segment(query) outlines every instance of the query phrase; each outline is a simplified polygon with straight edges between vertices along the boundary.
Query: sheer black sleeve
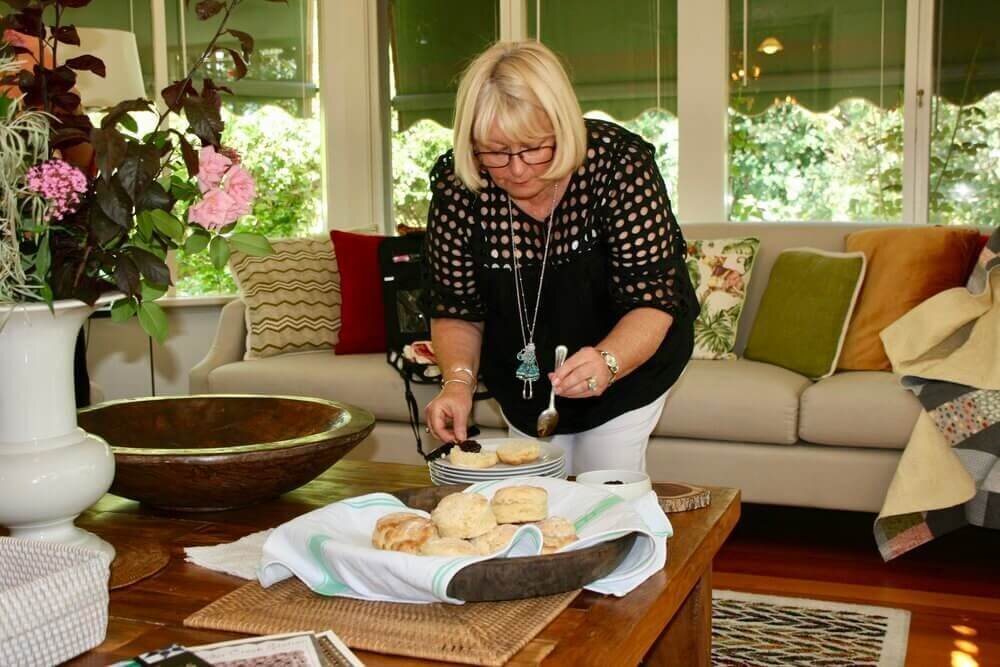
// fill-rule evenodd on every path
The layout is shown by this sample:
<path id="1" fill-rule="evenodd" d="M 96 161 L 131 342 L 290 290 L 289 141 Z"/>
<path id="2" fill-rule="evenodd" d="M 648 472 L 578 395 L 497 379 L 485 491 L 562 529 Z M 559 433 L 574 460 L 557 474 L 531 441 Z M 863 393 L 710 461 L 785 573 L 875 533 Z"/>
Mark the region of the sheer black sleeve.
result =
<path id="1" fill-rule="evenodd" d="M 480 322 L 485 316 L 485 309 L 476 283 L 475 266 L 471 250 L 474 222 L 473 207 L 475 201 L 474 194 L 465 188 L 454 173 L 452 156 L 450 152 L 439 159 L 430 176 L 432 199 L 428 215 L 426 244 L 425 279 L 428 290 L 427 302 L 431 318 L 453 318 Z"/>
<path id="2" fill-rule="evenodd" d="M 672 212 L 665 186 L 653 156 L 653 147 L 637 137 L 625 139 L 613 161 L 605 199 L 607 209 L 605 239 L 609 249 L 612 297 L 623 313 L 641 307 L 657 308 L 677 317 L 691 317 L 697 314 L 696 301 L 685 264 L 686 244 L 678 224 Z"/>

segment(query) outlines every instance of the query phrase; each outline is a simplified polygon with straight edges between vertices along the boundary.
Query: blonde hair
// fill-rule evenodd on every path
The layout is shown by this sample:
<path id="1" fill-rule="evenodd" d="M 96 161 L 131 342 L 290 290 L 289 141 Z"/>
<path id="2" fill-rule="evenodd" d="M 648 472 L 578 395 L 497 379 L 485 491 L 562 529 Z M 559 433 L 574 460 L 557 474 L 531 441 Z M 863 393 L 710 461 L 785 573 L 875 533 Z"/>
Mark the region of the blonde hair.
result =
<path id="1" fill-rule="evenodd" d="M 542 178 L 554 180 L 564 177 L 583 163 L 587 148 L 587 135 L 580 107 L 567 74 L 555 54 L 537 41 L 497 42 L 477 57 L 463 74 L 457 93 L 454 132 L 454 158 L 456 175 L 474 193 L 485 186 L 474 151 L 474 142 L 486 140 L 494 122 L 508 139 L 528 144 L 554 134 L 556 145 L 555 156 Z"/>

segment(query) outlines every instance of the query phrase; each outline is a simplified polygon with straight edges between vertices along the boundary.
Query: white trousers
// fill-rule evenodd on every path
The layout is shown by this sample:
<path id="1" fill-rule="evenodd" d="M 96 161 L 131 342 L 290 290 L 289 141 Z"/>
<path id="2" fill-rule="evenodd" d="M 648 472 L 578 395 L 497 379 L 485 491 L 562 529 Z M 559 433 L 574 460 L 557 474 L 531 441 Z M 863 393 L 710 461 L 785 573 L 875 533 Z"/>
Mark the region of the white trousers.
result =
<path id="1" fill-rule="evenodd" d="M 567 474 L 578 474 L 592 470 L 606 470 L 610 469 L 642 471 L 646 469 L 645 454 L 652 431 L 658 422 L 670 390 L 646 406 L 625 413 L 595 428 L 573 434 L 555 435 L 549 441 L 560 446 L 565 450 Z M 509 438 L 530 438 L 534 437 L 522 433 L 508 422 Z"/>

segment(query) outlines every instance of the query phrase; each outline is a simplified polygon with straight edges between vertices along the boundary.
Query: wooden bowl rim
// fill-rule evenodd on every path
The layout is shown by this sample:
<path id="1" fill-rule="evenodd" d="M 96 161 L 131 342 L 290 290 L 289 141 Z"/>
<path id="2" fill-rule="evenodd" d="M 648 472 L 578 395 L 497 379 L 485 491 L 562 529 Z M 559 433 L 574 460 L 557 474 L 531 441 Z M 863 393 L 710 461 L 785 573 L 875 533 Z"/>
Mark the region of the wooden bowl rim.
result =
<path id="1" fill-rule="evenodd" d="M 370 428 L 375 422 L 374 415 L 365 409 L 338 401 L 305 396 L 221 393 L 217 394 L 197 394 L 182 396 L 159 396 L 112 400 L 77 410 L 79 415 L 122 404 L 199 399 L 231 398 L 240 399 L 274 399 L 313 403 L 337 409 L 342 413 L 332 428 L 315 434 L 277 441 L 209 448 L 146 448 L 109 445 L 114 454 L 144 457 L 164 456 L 183 457 L 209 457 L 289 449 L 305 445 L 322 443 L 332 437 L 349 437 Z"/>

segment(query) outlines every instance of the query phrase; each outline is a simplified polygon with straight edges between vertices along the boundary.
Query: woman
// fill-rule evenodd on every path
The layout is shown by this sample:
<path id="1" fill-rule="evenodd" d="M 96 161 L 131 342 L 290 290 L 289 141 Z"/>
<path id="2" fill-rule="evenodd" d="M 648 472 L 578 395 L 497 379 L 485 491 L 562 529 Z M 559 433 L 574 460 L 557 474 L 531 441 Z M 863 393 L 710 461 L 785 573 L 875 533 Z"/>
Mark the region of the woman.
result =
<path id="1" fill-rule="evenodd" d="M 669 390 L 683 370 L 693 350 L 693 322 L 699 310 L 684 262 L 686 247 L 648 143 L 614 123 L 584 119 L 566 73 L 553 53 L 537 42 L 497 43 L 475 59 L 462 78 L 457 97 L 453 152 L 441 156 L 431 174 L 432 202 L 428 219 L 427 255 L 433 345 L 444 378 L 441 393 L 426 407 L 426 422 L 433 435 L 445 441 L 464 440 L 479 371 L 502 409 L 512 436 L 535 435 L 537 417 L 547 406 L 551 386 L 555 388 L 559 421 L 554 441 L 566 449 L 568 472 L 607 468 L 645 470 L 645 449 Z M 554 370 L 554 349 L 561 344 L 570 348 L 566 363 Z"/>

